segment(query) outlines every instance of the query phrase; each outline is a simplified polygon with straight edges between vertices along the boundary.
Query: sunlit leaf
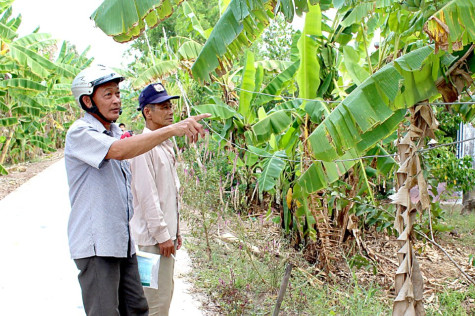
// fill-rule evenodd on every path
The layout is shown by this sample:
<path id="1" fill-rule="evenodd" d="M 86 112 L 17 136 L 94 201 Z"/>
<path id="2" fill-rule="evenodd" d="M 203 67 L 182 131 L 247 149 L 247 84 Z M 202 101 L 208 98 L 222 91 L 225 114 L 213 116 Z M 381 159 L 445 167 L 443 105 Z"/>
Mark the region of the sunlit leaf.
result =
<path id="1" fill-rule="evenodd" d="M 146 27 L 151 28 L 157 26 L 160 22 L 169 17 L 183 0 L 132 0 L 105 0 L 94 12 L 91 17 L 99 28 L 106 34 L 113 37 L 117 42 L 125 42 L 130 41 L 136 38 L 144 31 Z"/>

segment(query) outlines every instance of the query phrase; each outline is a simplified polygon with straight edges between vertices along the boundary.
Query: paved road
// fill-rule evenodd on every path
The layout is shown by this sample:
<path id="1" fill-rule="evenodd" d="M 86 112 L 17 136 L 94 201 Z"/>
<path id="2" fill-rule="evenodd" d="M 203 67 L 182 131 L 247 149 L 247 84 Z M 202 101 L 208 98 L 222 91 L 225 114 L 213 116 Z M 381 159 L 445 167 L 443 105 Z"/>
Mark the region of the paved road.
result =
<path id="1" fill-rule="evenodd" d="M 80 289 L 77 279 L 77 271 L 74 262 L 70 259 L 67 238 L 67 223 L 70 210 L 64 160 L 60 160 L 30 180 L 0 201 L 0 234 L 2 258 L 0 262 L 0 315 L 30 315 L 67 316 L 85 315 L 82 303 Z M 175 293 L 170 314 L 191 316 L 200 315 L 199 304 L 187 292 L 191 285 L 180 276 L 189 269 L 189 260 L 186 251 L 179 251 L 177 258 Z"/>

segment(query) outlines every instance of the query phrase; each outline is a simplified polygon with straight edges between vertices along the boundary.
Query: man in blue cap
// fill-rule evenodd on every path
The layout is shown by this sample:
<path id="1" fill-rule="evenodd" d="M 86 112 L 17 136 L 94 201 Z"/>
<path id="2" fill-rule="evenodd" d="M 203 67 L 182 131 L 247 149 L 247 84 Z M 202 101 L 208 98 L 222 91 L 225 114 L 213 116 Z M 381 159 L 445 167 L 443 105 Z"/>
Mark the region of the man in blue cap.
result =
<path id="1" fill-rule="evenodd" d="M 120 140 L 121 130 L 114 122 L 118 119 L 121 112 L 120 83 L 125 77 L 102 65 L 94 65 L 83 70 L 73 80 L 71 89 L 78 104 L 86 113 L 72 124 L 66 136 L 65 159 L 71 206 L 68 228 L 68 235 L 71 257 L 80 271 L 78 277 L 81 288 L 85 312 L 88 316 L 119 315 L 148 315 L 148 308 L 140 280 L 134 242 L 130 235 L 129 221 L 133 214 L 130 172 L 128 159 L 143 154 L 169 138 L 175 136 L 187 136 L 190 141 L 196 141 L 199 135 L 204 136 L 203 128 L 198 122 L 210 114 L 194 116 L 152 132 Z"/>
<path id="2" fill-rule="evenodd" d="M 173 277 L 174 269 L 174 253 L 182 246 L 182 240 L 179 229 L 179 191 L 180 185 L 176 170 L 176 162 L 173 142 L 168 139 L 147 152 L 131 160 L 132 184 L 132 190 L 134 206 L 134 216 L 131 221 L 131 232 L 141 251 L 157 254 L 161 254 L 158 275 L 158 289 L 144 288 L 145 295 L 149 306 L 150 315 L 168 315 L 174 287 Z M 180 98 L 177 96 L 169 96 L 162 83 L 155 83 L 147 86 L 141 93 L 139 97 L 139 108 L 145 120 L 145 127 L 142 134 L 151 133 L 173 124 L 173 114 L 174 107 L 171 100 Z"/>

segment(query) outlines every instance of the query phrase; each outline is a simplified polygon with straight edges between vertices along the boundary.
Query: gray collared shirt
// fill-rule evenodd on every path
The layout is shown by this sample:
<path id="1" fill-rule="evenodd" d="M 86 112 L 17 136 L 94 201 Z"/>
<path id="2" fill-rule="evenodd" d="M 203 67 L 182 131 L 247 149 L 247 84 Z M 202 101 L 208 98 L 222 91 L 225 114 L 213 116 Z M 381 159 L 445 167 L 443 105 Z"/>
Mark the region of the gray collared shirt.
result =
<path id="1" fill-rule="evenodd" d="M 71 206 L 68 228 L 68 233 L 71 258 L 76 259 L 94 256 L 127 257 L 130 250 L 130 254 L 135 253 L 135 247 L 130 239 L 129 222 L 133 215 L 132 198 L 130 187 L 130 171 L 128 162 L 110 159 L 105 159 L 111 145 L 120 138 L 121 130 L 117 125 L 111 124 L 112 137 L 105 133 L 108 132 L 100 122 L 93 116 L 87 113 L 84 117 L 74 122 L 69 129 L 66 137 L 65 154 L 65 161 L 68 180 Z"/>

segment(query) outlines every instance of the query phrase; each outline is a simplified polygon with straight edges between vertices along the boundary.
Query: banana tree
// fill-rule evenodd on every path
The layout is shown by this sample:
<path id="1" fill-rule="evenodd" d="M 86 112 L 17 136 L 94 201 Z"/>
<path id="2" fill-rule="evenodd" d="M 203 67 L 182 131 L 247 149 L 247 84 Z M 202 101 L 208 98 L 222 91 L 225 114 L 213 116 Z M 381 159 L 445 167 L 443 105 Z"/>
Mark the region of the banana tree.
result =
<path id="1" fill-rule="evenodd" d="M 246 61 L 239 103 L 240 119 L 253 123 L 244 133 L 250 149 L 274 165 L 266 171 L 265 187 L 270 188 L 276 177 L 267 177 L 271 173 L 279 174 L 284 168 L 280 167 L 285 160 L 280 142 L 296 139 L 295 146 L 290 146 L 300 157 L 300 170 L 295 172 L 292 190 L 287 190 L 287 201 L 298 201 L 304 211 L 299 213 L 308 219 L 308 200 L 312 193 L 326 188 L 351 170 L 362 156 L 395 131 L 406 115 L 407 109 L 424 100 L 434 100 L 441 96 L 440 91 L 452 90 L 457 97 L 459 92 L 452 82 L 441 78 L 464 77 L 445 72 L 461 59 L 470 60 L 472 55 L 449 54 L 474 42 L 474 3 L 470 1 L 401 1 L 391 0 L 360 1 L 242 1 L 231 1 L 210 35 L 192 68 L 193 76 L 200 81 L 208 81 L 227 72 L 245 49 L 250 46 L 277 12 L 283 13 L 288 21 L 292 21 L 294 12 L 300 13 L 309 11 L 310 17 L 319 10 L 312 6 L 319 2 L 323 12 L 332 7 L 338 10 L 331 26 L 312 22 L 318 30 L 301 38 L 300 53 L 305 53 L 298 62 L 299 72 L 297 80 L 300 96 L 307 96 L 312 102 L 290 103 L 281 106 L 294 107 L 293 111 L 277 107 L 265 110 L 264 108 L 252 111 L 255 100 L 266 104 L 265 97 L 252 97 L 244 91 L 260 92 L 261 72 L 257 69 L 253 72 Z M 399 253 L 402 267 L 397 276 L 398 295 L 394 307 L 395 315 L 420 312 L 419 297 L 414 301 L 410 294 L 413 288 L 405 286 L 417 272 L 416 265 L 410 260 L 412 251 L 406 241 L 411 238 L 411 224 L 397 230 L 406 233 L 401 239 L 409 250 Z M 331 54 L 333 48 L 337 51 L 339 63 L 334 63 L 346 74 L 326 80 L 328 76 L 322 77 L 322 64 Z M 319 83 L 323 86 L 333 82 L 330 101 L 340 101 L 336 107 L 329 107 L 325 100 L 317 100 Z M 223 106 L 216 106 L 216 114 L 235 119 L 237 110 Z M 369 46 L 377 28 L 381 31 L 383 41 L 372 54 Z M 304 67 L 314 59 L 315 55 L 321 56 L 319 63 L 310 70 Z M 344 88 L 344 79 L 351 80 L 349 88 Z M 344 48 L 352 39 L 354 43 L 352 48 Z M 326 32 L 325 36 L 319 34 L 318 27 Z M 304 163 L 311 160 L 307 168 Z M 322 42 L 323 36 L 328 43 Z"/>
<path id="2" fill-rule="evenodd" d="M 79 72 L 81 64 L 88 60 L 83 56 L 78 59 L 71 46 L 64 43 L 56 61 L 52 61 L 54 52 L 51 48 L 57 42 L 47 34 L 34 33 L 18 38 L 16 32 L 21 22 L 21 18 L 11 18 L 11 7 L 7 7 L 3 12 L 0 20 L 2 48 L 0 58 L 2 66 L 0 70 L 2 77 L 0 81 L 0 126 L 2 126 L 2 133 L 7 135 L 0 138 L 2 146 L 0 161 L 0 165 L 4 163 L 8 155 L 11 162 L 17 159 L 25 160 L 27 152 L 34 153 L 41 151 L 48 152 L 56 149 L 56 138 L 62 134 L 56 132 L 56 128 L 63 129 L 56 112 L 65 110 L 68 103 L 73 104 L 75 100 L 71 97 L 69 84 L 72 78 Z M 1 171 L 5 173 L 5 167 L 0 167 Z"/>

